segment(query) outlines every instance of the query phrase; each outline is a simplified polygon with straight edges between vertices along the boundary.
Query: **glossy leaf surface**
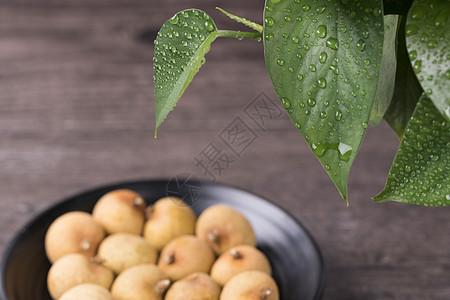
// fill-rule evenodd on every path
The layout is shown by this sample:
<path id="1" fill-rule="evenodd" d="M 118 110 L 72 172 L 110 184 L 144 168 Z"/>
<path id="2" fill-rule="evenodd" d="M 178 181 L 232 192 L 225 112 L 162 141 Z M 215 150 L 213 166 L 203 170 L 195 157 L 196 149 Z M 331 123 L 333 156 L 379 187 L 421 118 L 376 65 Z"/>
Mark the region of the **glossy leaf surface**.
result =
<path id="1" fill-rule="evenodd" d="M 383 51 L 376 94 L 370 115 L 370 126 L 376 126 L 379 124 L 388 108 L 393 96 L 395 84 L 395 80 L 397 61 L 397 31 L 399 24 L 399 15 L 388 15 L 384 17 L 384 34 Z"/>
<path id="2" fill-rule="evenodd" d="M 366 130 L 377 86 L 383 43 L 383 17 L 381 1 L 354 1 L 320 0 L 316 1 L 284 0 L 267 0 L 264 15 L 264 42 L 266 65 L 276 91 L 292 121 L 302 134 L 339 190 L 343 198 L 347 200 L 347 181 L 350 168 L 359 149 Z"/>
<path id="3" fill-rule="evenodd" d="M 430 97 L 437 108 L 446 119 L 450 122 L 450 19 L 450 0 L 415 0 L 408 14 L 406 28 L 406 38 L 409 55 L 413 68 L 426 94 Z"/>
<path id="4" fill-rule="evenodd" d="M 445 120 L 429 98 L 423 95 L 419 101 L 408 125 L 389 173 L 385 189 L 377 196 L 374 199 L 381 202 L 394 201 L 430 206 L 445 206 L 450 205 L 450 123 Z"/>
<path id="5" fill-rule="evenodd" d="M 161 124 L 175 105 L 204 62 L 204 57 L 209 50 L 212 42 L 217 38 L 218 34 L 216 26 L 212 20 L 205 12 L 195 9 L 190 9 L 178 13 L 165 23 L 160 30 L 155 42 L 154 67 L 155 94 L 156 112 L 156 128 Z"/>
<path id="6" fill-rule="evenodd" d="M 384 116 L 386 121 L 396 133 L 399 138 L 402 139 L 408 123 L 412 115 L 423 90 L 411 66 L 406 47 L 405 34 L 405 28 L 406 18 L 403 18 L 398 34 L 397 63 L 397 69 L 396 73 L 394 94 L 389 107 Z"/>

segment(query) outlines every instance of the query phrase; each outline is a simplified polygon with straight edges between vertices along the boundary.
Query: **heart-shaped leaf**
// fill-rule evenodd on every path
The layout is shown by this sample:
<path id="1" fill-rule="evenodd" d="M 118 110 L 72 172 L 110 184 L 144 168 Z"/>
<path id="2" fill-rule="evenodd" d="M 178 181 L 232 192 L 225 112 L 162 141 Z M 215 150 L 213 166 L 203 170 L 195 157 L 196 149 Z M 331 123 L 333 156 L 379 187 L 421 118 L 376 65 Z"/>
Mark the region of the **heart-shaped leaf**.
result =
<path id="1" fill-rule="evenodd" d="M 450 122 L 446 121 L 427 96 L 422 95 L 418 103 L 404 135 L 390 171 L 388 177 L 385 189 L 377 196 L 374 199 L 381 202 L 394 201 L 430 206 L 446 206 L 450 205 Z"/>
<path id="2" fill-rule="evenodd" d="M 407 125 L 413 113 L 417 103 L 423 91 L 411 66 L 406 48 L 405 33 L 404 29 L 405 29 L 406 18 L 403 18 L 401 24 L 398 35 L 397 66 L 394 94 L 389 107 L 384 116 L 384 118 L 387 122 L 397 134 L 400 140 L 404 134 Z"/>
<path id="3" fill-rule="evenodd" d="M 314 0 L 266 0 L 264 16 L 264 42 L 266 65 L 276 91 L 291 119 L 302 134 L 336 185 L 343 198 L 347 200 L 347 181 L 350 168 L 360 147 L 365 132 L 376 91 L 383 44 L 383 24 L 382 1 Z"/>
<path id="4" fill-rule="evenodd" d="M 450 0 L 415 0 L 408 14 L 406 29 L 406 38 L 409 55 L 413 68 L 425 92 L 431 99 L 443 116 L 450 121 L 450 22 L 449 18 L 450 12 Z"/>
<path id="5" fill-rule="evenodd" d="M 155 93 L 156 113 L 156 128 L 161 124 L 175 105 L 204 62 L 204 57 L 209 50 L 212 42 L 217 38 L 218 34 L 217 28 L 213 21 L 205 12 L 195 9 L 189 9 L 178 13 L 165 23 L 160 30 L 155 41 L 154 68 Z"/>
<path id="6" fill-rule="evenodd" d="M 372 126 L 377 126 L 380 122 L 389 106 L 393 96 L 395 84 L 395 80 L 397 61 L 396 53 L 397 47 L 397 35 L 399 23 L 399 15 L 386 15 L 384 18 L 384 37 L 382 57 L 380 67 L 377 89 L 374 101 L 370 115 L 370 119 L 369 124 Z"/>

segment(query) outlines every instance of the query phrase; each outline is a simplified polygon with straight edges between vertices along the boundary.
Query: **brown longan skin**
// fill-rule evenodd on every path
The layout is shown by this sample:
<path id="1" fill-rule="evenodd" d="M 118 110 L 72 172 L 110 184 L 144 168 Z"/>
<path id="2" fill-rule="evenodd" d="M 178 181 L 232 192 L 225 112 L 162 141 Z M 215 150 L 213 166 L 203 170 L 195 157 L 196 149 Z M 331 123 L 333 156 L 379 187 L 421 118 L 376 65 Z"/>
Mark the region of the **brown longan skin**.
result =
<path id="1" fill-rule="evenodd" d="M 194 236 L 185 235 L 172 240 L 162 251 L 159 258 L 158 265 L 163 272 L 169 276 L 171 280 L 176 281 L 190 274 L 197 272 L 209 273 L 211 267 L 215 259 L 214 251 L 202 240 Z"/>
<path id="2" fill-rule="evenodd" d="M 169 278 L 157 266 L 149 264 L 134 266 L 124 271 L 118 275 L 111 288 L 111 292 L 115 300 L 163 300 L 164 293 L 170 284 Z"/>
<path id="3" fill-rule="evenodd" d="M 184 235 L 193 235 L 195 230 L 196 215 L 188 205 L 180 199 L 175 197 L 166 197 L 158 200 L 151 208 L 148 214 L 148 219 L 144 227 L 144 236 L 147 241 L 161 251 L 172 239 Z"/>
<path id="4" fill-rule="evenodd" d="M 220 293 L 220 288 L 208 274 L 204 273 L 194 273 L 183 278 L 175 282 L 168 290 L 164 300 L 199 300 L 197 299 L 206 300 L 218 300 Z"/>
<path id="5" fill-rule="evenodd" d="M 223 286 L 233 277 L 238 274 L 246 271 L 250 271 L 254 270 L 261 271 L 271 276 L 271 266 L 269 261 L 263 253 L 254 247 L 246 245 L 241 245 L 232 248 L 221 255 L 214 263 L 211 270 L 211 277 L 219 284 Z"/>
<path id="6" fill-rule="evenodd" d="M 90 257 L 94 256 L 100 243 L 105 238 L 105 232 L 101 225 L 97 223 L 91 215 L 85 212 L 77 211 L 73 211 L 62 215 L 55 220 L 50 226 L 46 233 L 45 240 L 45 248 L 47 257 L 52 263 L 65 255 L 73 253 L 79 253 Z"/>
<path id="7" fill-rule="evenodd" d="M 101 286 L 93 284 L 82 284 L 74 287 L 67 291 L 63 295 L 59 300 L 114 300 L 110 292 L 105 288 Z"/>
<path id="8" fill-rule="evenodd" d="M 223 289 L 220 296 L 220 300 L 279 300 L 279 292 L 276 283 L 270 275 L 260 271 L 246 271 L 239 274 L 230 279 Z"/>
<path id="9" fill-rule="evenodd" d="M 150 245 L 142 236 L 126 233 L 117 233 L 109 236 L 103 240 L 98 249 L 98 257 L 104 260 L 103 265 L 113 270 L 117 274 L 121 273 L 124 270 L 137 265 L 148 264 L 156 264 L 158 253 L 157 249 Z"/>
<path id="10" fill-rule="evenodd" d="M 144 200 L 140 195 L 133 191 L 125 189 L 110 191 L 100 198 L 95 205 L 92 213 L 95 220 L 100 224 L 101 224 L 108 234 L 118 233 L 122 232 L 140 235 L 142 232 L 145 219 L 145 212 L 146 204 Z"/>
<path id="11" fill-rule="evenodd" d="M 49 292 L 53 299 L 58 299 L 68 290 L 78 285 L 85 283 L 92 283 L 102 286 L 107 289 L 109 289 L 113 281 L 114 277 L 113 271 L 103 266 L 100 261 L 80 254 L 68 254 L 55 262 L 50 269 L 47 278 L 47 283 Z"/>
<path id="12" fill-rule="evenodd" d="M 214 250 L 218 256 L 233 247 L 240 245 L 256 246 L 256 237 L 252 227 L 246 217 L 236 210 L 226 205 L 218 204 L 207 208 L 199 217 L 196 226 L 196 235 L 203 240 Z"/>

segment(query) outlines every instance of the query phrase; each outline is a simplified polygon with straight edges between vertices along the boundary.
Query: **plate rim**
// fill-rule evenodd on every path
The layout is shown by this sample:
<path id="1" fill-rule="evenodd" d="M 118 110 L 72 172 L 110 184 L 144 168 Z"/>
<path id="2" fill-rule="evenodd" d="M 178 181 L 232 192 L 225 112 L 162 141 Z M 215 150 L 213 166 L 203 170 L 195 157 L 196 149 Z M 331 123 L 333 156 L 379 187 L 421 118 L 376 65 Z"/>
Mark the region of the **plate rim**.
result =
<path id="1" fill-rule="evenodd" d="M 116 189 L 121 186 L 126 185 L 148 183 L 148 182 L 166 184 L 172 179 L 168 178 L 154 178 L 152 179 L 146 179 L 119 181 L 109 184 L 103 184 L 96 187 L 88 188 L 84 189 L 80 192 L 69 195 L 57 201 L 40 211 L 35 215 L 19 229 L 7 243 L 7 245 L 1 257 L 0 274 L 1 281 L 0 284 L 0 295 L 3 300 L 7 300 L 5 277 L 8 259 L 11 255 L 14 247 L 22 236 L 39 219 L 59 207 L 71 202 L 77 198 L 81 198 L 85 195 L 104 190 Z M 319 284 L 313 298 L 315 300 L 320 300 L 322 297 L 324 292 L 326 280 L 326 274 L 324 260 L 322 253 L 316 241 L 310 232 L 304 224 L 289 212 L 289 211 L 263 196 L 257 193 L 248 190 L 248 189 L 230 184 L 218 182 L 211 182 L 202 180 L 198 180 L 201 186 L 215 186 L 232 189 L 252 195 L 253 195 L 269 203 L 280 210 L 287 215 L 303 230 L 310 241 L 318 257 L 319 267 Z"/>

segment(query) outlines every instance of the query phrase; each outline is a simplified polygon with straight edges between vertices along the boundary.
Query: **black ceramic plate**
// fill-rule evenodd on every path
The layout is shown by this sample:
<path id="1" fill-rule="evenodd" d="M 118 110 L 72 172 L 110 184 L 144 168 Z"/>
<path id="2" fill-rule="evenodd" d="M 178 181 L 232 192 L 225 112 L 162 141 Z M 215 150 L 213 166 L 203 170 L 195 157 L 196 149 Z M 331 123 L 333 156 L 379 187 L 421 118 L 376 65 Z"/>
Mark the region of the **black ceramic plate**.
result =
<path id="1" fill-rule="evenodd" d="M 212 183 L 199 183 L 191 185 L 181 185 L 175 181 L 159 180 L 131 182 L 96 189 L 70 198 L 52 207 L 35 218 L 15 237 L 2 260 L 0 295 L 3 300 L 51 300 L 46 287 L 46 275 L 50 266 L 44 252 L 44 238 L 47 228 L 55 218 L 67 212 L 77 210 L 90 212 L 98 199 L 108 191 L 125 188 L 134 190 L 143 196 L 149 204 L 169 193 L 184 197 L 188 202 L 192 202 L 194 211 L 199 214 L 206 208 L 214 204 L 221 203 L 229 205 L 240 211 L 249 219 L 255 230 L 258 241 L 258 246 L 268 257 L 273 267 L 273 275 L 279 287 L 281 300 L 312 300 L 321 298 L 324 286 L 323 261 L 318 248 L 311 237 L 302 225 L 286 212 L 263 198 L 240 189 Z"/>

